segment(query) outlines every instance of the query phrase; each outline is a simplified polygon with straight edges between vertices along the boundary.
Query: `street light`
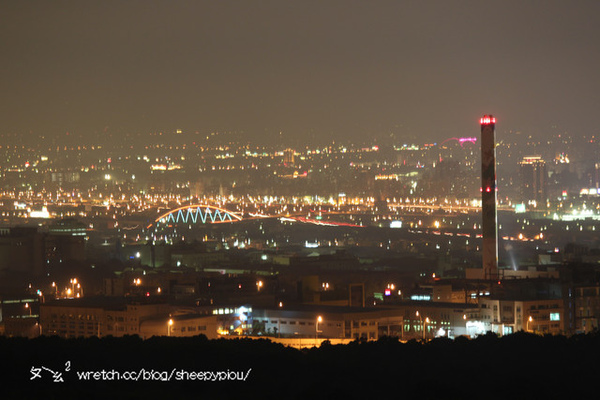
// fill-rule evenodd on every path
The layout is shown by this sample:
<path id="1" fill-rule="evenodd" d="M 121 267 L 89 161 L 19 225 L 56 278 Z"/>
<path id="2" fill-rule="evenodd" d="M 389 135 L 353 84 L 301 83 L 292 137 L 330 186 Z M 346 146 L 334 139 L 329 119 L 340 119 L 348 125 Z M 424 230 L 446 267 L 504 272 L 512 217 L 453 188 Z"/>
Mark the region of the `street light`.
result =
<path id="1" fill-rule="evenodd" d="M 418 316 L 420 320 L 422 327 L 423 331 L 422 336 L 423 340 L 425 340 L 425 325 L 426 323 L 430 323 L 430 321 L 428 317 L 427 316 L 425 320 L 423 320 L 421 315 L 420 315 L 419 311 L 416 311 L 416 316 Z"/>
<path id="2" fill-rule="evenodd" d="M 529 323 L 533 321 L 532 315 L 531 317 L 530 315 L 527 321 L 527 332 L 529 332 Z"/>
<path id="3" fill-rule="evenodd" d="M 319 322 L 320 324 L 323 320 L 322 316 L 318 316 L 316 322 L 316 335 L 315 337 L 317 342 L 318 339 L 318 335 L 319 331 L 318 326 L 319 328 Z"/>
<path id="4" fill-rule="evenodd" d="M 171 334 L 171 326 L 172 328 L 174 321 L 173 323 L 173 319 L 169 319 L 168 322 L 168 335 L 170 338 Z"/>
<path id="5" fill-rule="evenodd" d="M 417 317 L 419 317 L 421 327 L 422 325 L 423 327 L 423 321 L 421 316 L 418 310 L 417 310 L 415 314 L 416 314 Z M 424 334 L 423 332 L 423 336 L 424 338 Z"/>

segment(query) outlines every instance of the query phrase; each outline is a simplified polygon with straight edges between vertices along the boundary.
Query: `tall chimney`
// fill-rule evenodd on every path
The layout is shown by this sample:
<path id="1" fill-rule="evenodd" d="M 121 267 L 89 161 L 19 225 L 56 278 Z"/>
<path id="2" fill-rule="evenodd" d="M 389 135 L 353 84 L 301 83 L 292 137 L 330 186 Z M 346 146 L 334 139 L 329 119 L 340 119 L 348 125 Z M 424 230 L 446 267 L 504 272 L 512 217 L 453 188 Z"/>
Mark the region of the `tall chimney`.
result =
<path id="1" fill-rule="evenodd" d="M 495 131 L 495 125 L 496 119 L 491 115 L 485 115 L 480 119 L 481 129 L 482 181 L 482 216 L 483 250 L 483 266 L 485 279 L 498 279 L 498 239 L 497 216 L 497 193 L 496 170 Z"/>

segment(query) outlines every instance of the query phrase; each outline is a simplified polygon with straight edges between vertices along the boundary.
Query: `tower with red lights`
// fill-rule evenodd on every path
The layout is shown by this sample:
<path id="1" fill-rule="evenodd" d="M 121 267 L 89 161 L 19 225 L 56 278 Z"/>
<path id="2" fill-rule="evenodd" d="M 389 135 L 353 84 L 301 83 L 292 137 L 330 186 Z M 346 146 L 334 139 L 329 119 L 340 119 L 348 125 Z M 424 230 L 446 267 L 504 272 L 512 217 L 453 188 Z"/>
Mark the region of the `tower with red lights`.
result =
<path id="1" fill-rule="evenodd" d="M 495 129 L 496 119 L 492 116 L 485 115 L 480 119 L 481 129 L 482 181 L 482 223 L 483 245 L 483 261 L 484 277 L 487 279 L 498 279 L 498 239 L 497 216 L 497 193 L 496 170 Z"/>

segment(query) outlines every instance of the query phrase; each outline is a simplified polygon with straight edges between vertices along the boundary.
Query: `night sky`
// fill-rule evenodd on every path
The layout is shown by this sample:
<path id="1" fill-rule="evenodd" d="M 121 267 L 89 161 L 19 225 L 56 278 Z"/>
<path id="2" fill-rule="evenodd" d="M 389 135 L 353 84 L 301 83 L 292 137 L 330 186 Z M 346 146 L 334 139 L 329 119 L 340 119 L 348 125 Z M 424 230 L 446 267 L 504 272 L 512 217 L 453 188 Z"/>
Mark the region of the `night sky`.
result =
<path id="1" fill-rule="evenodd" d="M 423 140 L 438 140 L 457 135 L 476 136 L 479 116 L 490 112 L 498 117 L 498 130 L 544 134 L 555 126 L 574 135 L 599 134 L 596 118 L 600 107 L 600 1 L 485 1 L 370 1 L 338 0 L 142 1 L 4 1 L 0 2 L 0 133 L 37 134 L 58 134 L 70 131 L 84 136 L 107 129 L 133 132 L 239 130 L 252 139 L 269 132 L 283 132 L 290 137 L 300 137 L 308 132 L 338 139 L 354 140 L 393 134 L 400 140 L 413 136 Z"/>

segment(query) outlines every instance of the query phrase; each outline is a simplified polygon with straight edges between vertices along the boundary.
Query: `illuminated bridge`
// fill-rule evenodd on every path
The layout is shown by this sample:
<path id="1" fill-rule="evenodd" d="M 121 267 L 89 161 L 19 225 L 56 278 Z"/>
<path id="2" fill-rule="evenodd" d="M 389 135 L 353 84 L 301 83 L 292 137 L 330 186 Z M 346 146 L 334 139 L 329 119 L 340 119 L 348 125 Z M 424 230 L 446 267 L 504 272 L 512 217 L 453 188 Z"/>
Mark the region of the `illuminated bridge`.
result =
<path id="1" fill-rule="evenodd" d="M 240 221 L 243 219 L 238 215 L 230 211 L 212 206 L 206 205 L 191 205 L 178 208 L 161 215 L 155 219 L 155 224 L 198 224 L 223 223 Z"/>

